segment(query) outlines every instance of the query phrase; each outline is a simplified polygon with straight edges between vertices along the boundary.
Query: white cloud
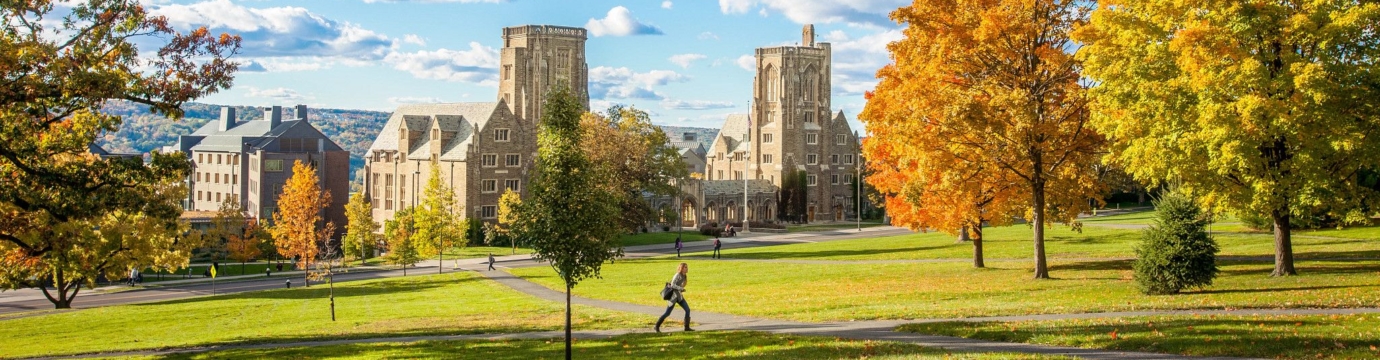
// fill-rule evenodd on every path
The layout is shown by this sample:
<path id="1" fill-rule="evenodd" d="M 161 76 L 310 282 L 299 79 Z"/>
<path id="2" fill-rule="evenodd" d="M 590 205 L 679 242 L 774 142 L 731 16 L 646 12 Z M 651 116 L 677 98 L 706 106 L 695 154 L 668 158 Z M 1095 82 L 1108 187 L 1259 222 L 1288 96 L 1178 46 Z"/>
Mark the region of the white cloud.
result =
<path id="1" fill-rule="evenodd" d="M 402 42 L 407 43 L 414 44 L 420 46 L 425 46 L 427 42 L 423 38 L 417 35 L 413 34 L 408 34 L 404 36 Z"/>
<path id="2" fill-rule="evenodd" d="M 247 62 L 239 64 L 238 71 L 243 72 L 266 72 L 267 70 L 265 66 L 261 63 L 253 61 L 249 61 Z"/>
<path id="3" fill-rule="evenodd" d="M 403 3 L 407 2 L 426 3 L 499 3 L 507 2 L 505 0 L 364 0 L 365 3 Z"/>
<path id="4" fill-rule="evenodd" d="M 654 90 L 654 87 L 661 86 L 674 82 L 686 82 L 690 77 L 668 70 L 654 70 L 643 73 L 635 72 L 625 67 L 616 68 L 600 66 L 590 69 L 589 74 L 590 99 L 643 99 L 660 100 L 665 99 L 664 95 Z"/>
<path id="5" fill-rule="evenodd" d="M 669 58 L 669 61 L 683 68 L 688 68 L 693 62 L 707 58 L 702 54 L 689 53 L 687 54 L 680 54 L 674 55 Z"/>
<path id="6" fill-rule="evenodd" d="M 585 26 L 595 37 L 607 36 L 654 35 L 661 35 L 662 31 L 658 28 L 654 26 L 642 23 L 631 15 L 631 11 L 625 7 L 621 6 L 617 6 L 609 10 L 609 11 L 604 19 L 590 19 Z"/>
<path id="7" fill-rule="evenodd" d="M 672 9 L 673 5 L 672 1 L 668 0 L 661 2 L 661 7 L 664 9 Z"/>
<path id="8" fill-rule="evenodd" d="M 250 86 L 243 87 L 247 92 L 245 96 L 250 97 L 266 98 L 276 100 L 280 102 L 287 102 L 314 99 L 314 97 L 304 95 L 294 90 L 282 87 L 266 89 L 262 89 Z"/>
<path id="9" fill-rule="evenodd" d="M 906 0 L 859 0 L 843 1 L 821 0 L 719 0 L 721 12 L 728 14 L 744 14 L 754 9 L 758 9 L 760 14 L 767 14 L 769 10 L 782 13 L 789 19 L 800 24 L 817 23 L 827 24 L 840 22 L 849 24 L 891 27 L 897 26 L 886 17 L 892 10 L 911 4 Z"/>
<path id="10" fill-rule="evenodd" d="M 706 31 L 698 35 L 698 39 L 701 40 L 719 40 L 719 37 L 715 34 L 711 32 Z"/>
<path id="11" fill-rule="evenodd" d="M 714 101 L 694 100 L 686 101 L 665 99 L 659 104 L 664 108 L 670 110 L 700 110 L 723 109 L 732 108 L 736 105 L 730 101 Z"/>
<path id="12" fill-rule="evenodd" d="M 386 100 L 390 103 L 395 105 L 408 104 L 442 103 L 447 102 L 438 98 L 432 97 L 391 97 Z"/>
<path id="13" fill-rule="evenodd" d="M 890 30 L 869 34 L 854 39 L 841 31 L 834 31 L 824 35 L 821 40 L 831 42 L 833 55 L 832 82 L 834 95 L 842 95 L 847 96 L 860 95 L 867 91 L 874 89 L 878 81 L 875 76 L 876 71 L 890 62 L 889 53 L 886 48 L 887 44 L 902 39 L 903 35 L 900 30 Z"/>
<path id="14" fill-rule="evenodd" d="M 225 32 L 239 34 L 243 39 L 240 55 L 247 57 L 277 57 L 310 56 L 368 60 L 379 60 L 396 46 L 396 40 L 350 23 L 331 20 L 300 7 L 249 8 L 235 4 L 228 0 L 213 0 L 185 5 L 180 4 L 154 5 L 151 11 L 154 15 L 165 16 L 174 28 L 189 29 L 205 26 L 213 33 Z"/>
<path id="15" fill-rule="evenodd" d="M 500 62 L 499 53 L 496 49 L 482 45 L 477 42 L 471 42 L 469 50 L 457 50 L 441 49 L 434 51 L 421 51 L 409 53 L 396 52 L 388 55 L 384 60 L 396 69 L 406 71 L 418 78 L 474 83 L 486 86 L 497 86 L 497 68 Z"/>
<path id="16" fill-rule="evenodd" d="M 736 59 L 736 64 L 742 68 L 746 70 L 756 72 L 756 60 L 755 56 L 751 55 L 743 55 Z"/>

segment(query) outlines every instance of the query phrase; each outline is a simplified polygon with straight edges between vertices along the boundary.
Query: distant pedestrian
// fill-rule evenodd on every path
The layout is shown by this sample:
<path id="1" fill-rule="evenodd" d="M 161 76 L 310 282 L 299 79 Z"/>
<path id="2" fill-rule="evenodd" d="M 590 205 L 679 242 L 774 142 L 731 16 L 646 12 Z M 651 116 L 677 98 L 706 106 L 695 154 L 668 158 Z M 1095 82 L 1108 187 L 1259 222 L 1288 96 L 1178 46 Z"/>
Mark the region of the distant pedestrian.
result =
<path id="1" fill-rule="evenodd" d="M 491 270 L 489 271 L 495 270 L 494 263 L 495 265 L 495 258 L 493 254 L 489 252 L 488 259 L 488 270 Z"/>
<path id="2" fill-rule="evenodd" d="M 721 244 L 722 246 L 721 240 L 717 237 L 715 237 L 713 245 L 714 245 L 713 249 L 712 258 L 721 258 L 721 252 L 720 254 Z"/>
<path id="3" fill-rule="evenodd" d="M 136 284 L 139 273 L 137 269 L 138 268 L 131 268 L 129 278 L 129 284 L 130 286 L 134 286 Z"/>
<path id="4" fill-rule="evenodd" d="M 674 246 L 677 253 L 677 257 L 680 258 L 681 256 L 681 251 L 683 247 L 682 239 L 680 234 L 678 234 L 675 240 L 675 242 Z"/>
<path id="5" fill-rule="evenodd" d="M 688 265 L 685 263 L 681 263 L 677 272 L 666 286 L 672 290 L 671 298 L 667 300 L 668 304 L 664 314 L 657 320 L 654 330 L 659 333 L 661 332 L 660 328 L 665 320 L 669 316 L 676 305 L 679 304 L 685 312 L 684 321 L 684 331 L 694 331 L 690 326 L 690 310 L 682 292 L 686 291 L 685 287 L 688 282 Z"/>

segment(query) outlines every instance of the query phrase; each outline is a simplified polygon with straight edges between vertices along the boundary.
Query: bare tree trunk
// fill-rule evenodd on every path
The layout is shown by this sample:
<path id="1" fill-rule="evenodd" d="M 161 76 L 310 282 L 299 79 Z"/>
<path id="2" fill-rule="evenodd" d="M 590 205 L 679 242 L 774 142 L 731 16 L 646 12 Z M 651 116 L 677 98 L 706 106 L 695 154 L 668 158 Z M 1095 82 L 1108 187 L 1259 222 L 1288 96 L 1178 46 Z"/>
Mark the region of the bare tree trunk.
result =
<path id="1" fill-rule="evenodd" d="M 963 226 L 965 227 L 961 227 L 960 232 L 957 238 L 957 242 L 960 243 L 966 242 L 970 240 L 970 237 L 967 226 Z"/>
<path id="2" fill-rule="evenodd" d="M 974 268 L 983 268 L 985 267 L 982 243 L 982 232 L 981 221 L 979 221 L 978 225 L 974 227 L 973 232 L 972 242 L 974 249 Z"/>
<path id="3" fill-rule="evenodd" d="M 566 283 L 566 299 L 565 334 L 565 352 L 566 360 L 571 360 L 572 356 L 572 337 L 571 332 L 572 325 L 571 316 L 572 312 L 571 307 L 571 293 L 572 287 L 568 280 Z"/>
<path id="4" fill-rule="evenodd" d="M 1287 209 L 1276 209 L 1271 213 L 1274 224 L 1275 264 L 1275 268 L 1270 276 L 1286 276 L 1297 275 L 1294 265 L 1291 240 L 1291 216 Z"/>
<path id="5" fill-rule="evenodd" d="M 1050 278 L 1045 253 L 1044 239 L 1045 225 L 1045 210 L 1046 202 L 1044 184 L 1043 180 L 1038 178 L 1039 174 L 1036 174 L 1037 180 L 1032 182 L 1032 189 L 1034 204 L 1033 224 L 1034 230 L 1034 246 L 1035 268 L 1034 278 L 1039 279 L 1046 279 Z M 1037 161 L 1035 168 L 1038 172 L 1042 165 Z"/>

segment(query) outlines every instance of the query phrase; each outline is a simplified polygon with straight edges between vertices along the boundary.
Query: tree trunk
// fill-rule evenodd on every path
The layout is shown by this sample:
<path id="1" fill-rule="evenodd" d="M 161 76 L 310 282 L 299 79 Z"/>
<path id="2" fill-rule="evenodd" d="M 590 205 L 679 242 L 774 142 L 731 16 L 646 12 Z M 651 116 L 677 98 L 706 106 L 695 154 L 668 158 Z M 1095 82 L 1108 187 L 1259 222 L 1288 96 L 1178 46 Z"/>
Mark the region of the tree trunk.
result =
<path id="1" fill-rule="evenodd" d="M 1275 268 L 1270 276 L 1286 276 L 1297 275 L 1294 265 L 1291 240 L 1291 216 L 1287 209 L 1276 209 L 1271 213 L 1274 224 L 1275 264 Z"/>
<path id="2" fill-rule="evenodd" d="M 80 290 L 79 283 L 66 278 L 65 273 L 59 268 L 54 275 L 54 287 L 58 294 L 56 298 L 50 293 L 46 284 L 40 284 L 40 289 L 48 300 L 53 303 L 56 309 L 70 309 L 72 301 Z M 70 289 L 72 294 L 67 294 Z"/>
<path id="3" fill-rule="evenodd" d="M 245 275 L 246 269 L 246 262 L 244 261 L 242 261 L 241 265 L 241 275 Z"/>
<path id="4" fill-rule="evenodd" d="M 961 227 L 960 232 L 957 238 L 957 242 L 960 243 L 966 242 L 970 240 L 970 238 L 967 225 L 963 227 Z"/>
<path id="5" fill-rule="evenodd" d="M 981 222 L 978 224 L 973 230 L 972 242 L 974 249 L 974 268 L 985 268 L 982 244 L 982 231 Z"/>
<path id="6" fill-rule="evenodd" d="M 1035 268 L 1034 278 L 1039 279 L 1046 279 L 1050 278 L 1045 254 L 1044 240 L 1045 220 L 1045 208 L 1046 204 L 1044 184 L 1040 178 L 1032 183 L 1032 191 L 1034 203 L 1033 226 Z M 1035 167 L 1037 172 L 1040 167 L 1038 161 Z"/>
<path id="7" fill-rule="evenodd" d="M 571 360 L 572 356 L 572 339 L 571 330 L 572 326 L 571 317 L 572 312 L 571 309 L 571 291 L 572 287 L 568 281 L 566 283 L 566 296 L 565 331 L 565 354 L 566 360 Z"/>

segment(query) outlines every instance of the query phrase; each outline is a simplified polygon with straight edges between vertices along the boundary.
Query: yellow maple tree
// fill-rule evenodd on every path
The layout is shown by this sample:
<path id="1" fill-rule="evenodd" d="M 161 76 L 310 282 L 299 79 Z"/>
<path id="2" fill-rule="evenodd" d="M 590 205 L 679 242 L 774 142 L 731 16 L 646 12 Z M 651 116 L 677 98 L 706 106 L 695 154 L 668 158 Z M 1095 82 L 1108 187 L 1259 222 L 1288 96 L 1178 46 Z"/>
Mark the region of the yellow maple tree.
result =
<path id="1" fill-rule="evenodd" d="M 292 175 L 283 187 L 283 191 L 277 201 L 277 211 L 273 213 L 273 223 L 270 230 L 279 253 L 285 257 L 297 259 L 299 269 L 309 269 L 311 264 L 334 231 L 335 224 L 323 220 L 322 210 L 330 204 L 332 194 L 320 187 L 319 180 L 313 167 L 299 160 L 294 163 Z"/>

